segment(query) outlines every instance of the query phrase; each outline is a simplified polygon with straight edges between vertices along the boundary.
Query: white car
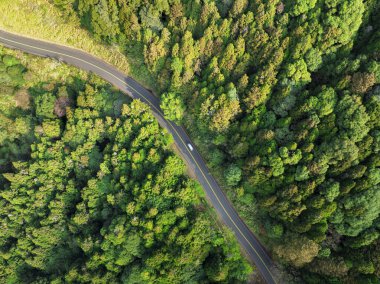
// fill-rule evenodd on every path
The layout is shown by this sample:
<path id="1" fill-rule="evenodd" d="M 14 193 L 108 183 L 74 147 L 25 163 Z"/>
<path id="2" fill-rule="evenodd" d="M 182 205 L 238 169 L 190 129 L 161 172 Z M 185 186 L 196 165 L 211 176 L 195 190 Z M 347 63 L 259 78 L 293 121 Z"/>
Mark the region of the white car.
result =
<path id="1" fill-rule="evenodd" d="M 189 142 L 187 145 L 191 151 L 193 151 L 193 147 Z"/>

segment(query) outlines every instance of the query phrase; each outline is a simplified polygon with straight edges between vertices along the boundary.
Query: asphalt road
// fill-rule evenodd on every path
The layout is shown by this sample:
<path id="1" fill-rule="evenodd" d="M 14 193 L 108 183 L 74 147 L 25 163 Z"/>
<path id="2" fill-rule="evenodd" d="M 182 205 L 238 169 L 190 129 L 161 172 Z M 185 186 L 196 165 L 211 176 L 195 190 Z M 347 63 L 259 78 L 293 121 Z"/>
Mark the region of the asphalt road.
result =
<path id="1" fill-rule="evenodd" d="M 153 113 L 158 120 L 161 126 L 167 129 L 173 136 L 176 144 L 182 153 L 188 163 L 193 169 L 209 200 L 223 221 L 235 234 L 239 242 L 246 252 L 250 260 L 255 264 L 265 281 L 270 284 L 277 283 L 272 273 L 273 264 L 269 256 L 263 247 L 241 219 L 209 171 L 204 161 L 192 142 L 183 128 L 165 119 L 159 106 L 159 99 L 141 85 L 112 66 L 93 56 L 82 51 L 63 46 L 8 33 L 0 30 L 0 42 L 5 46 L 41 56 L 54 58 L 85 70 L 90 71 L 98 75 L 121 90 L 134 99 L 139 99 L 148 104 L 151 108 Z M 192 144 L 193 150 L 189 150 L 188 143 Z"/>

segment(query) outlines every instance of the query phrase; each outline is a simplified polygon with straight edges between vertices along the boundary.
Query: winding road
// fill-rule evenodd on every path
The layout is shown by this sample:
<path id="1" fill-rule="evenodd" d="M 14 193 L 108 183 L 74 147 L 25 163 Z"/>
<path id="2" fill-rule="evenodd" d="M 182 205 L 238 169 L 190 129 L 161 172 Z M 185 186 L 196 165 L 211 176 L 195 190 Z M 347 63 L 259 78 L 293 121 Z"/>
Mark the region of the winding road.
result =
<path id="1" fill-rule="evenodd" d="M 14 49 L 18 49 L 35 55 L 54 58 L 98 75 L 134 99 L 139 99 L 147 104 L 151 107 L 153 113 L 158 120 L 161 126 L 167 129 L 172 135 L 178 148 L 179 148 L 187 162 L 193 169 L 209 200 L 225 224 L 233 231 L 239 242 L 244 249 L 248 257 L 256 266 L 264 279 L 268 284 L 277 283 L 272 273 L 273 269 L 273 264 L 269 256 L 263 247 L 239 216 L 216 181 L 210 173 L 204 161 L 192 142 L 183 128 L 164 118 L 162 111 L 159 106 L 159 99 L 141 85 L 112 66 L 97 58 L 80 50 L 67 47 L 6 32 L 0 30 L 0 41 L 3 45 Z M 193 149 L 189 148 L 188 144 L 191 144 Z"/>

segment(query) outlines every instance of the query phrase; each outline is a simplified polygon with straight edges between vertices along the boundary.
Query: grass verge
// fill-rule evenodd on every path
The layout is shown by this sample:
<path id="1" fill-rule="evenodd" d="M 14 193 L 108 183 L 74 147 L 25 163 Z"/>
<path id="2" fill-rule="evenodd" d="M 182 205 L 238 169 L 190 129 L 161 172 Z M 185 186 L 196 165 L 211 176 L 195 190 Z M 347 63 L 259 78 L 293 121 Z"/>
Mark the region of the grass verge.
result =
<path id="1" fill-rule="evenodd" d="M 0 11 L 3 11 L 0 20 L 0 28 L 7 31 L 16 33 L 31 37 L 48 41 L 80 49 L 92 54 L 115 66 L 128 75 L 130 69 L 128 60 L 120 51 L 118 47 L 114 46 L 107 46 L 94 40 L 88 32 L 81 28 L 78 20 L 74 17 L 68 18 L 63 17 L 60 11 L 47 0 L 0 0 Z"/>

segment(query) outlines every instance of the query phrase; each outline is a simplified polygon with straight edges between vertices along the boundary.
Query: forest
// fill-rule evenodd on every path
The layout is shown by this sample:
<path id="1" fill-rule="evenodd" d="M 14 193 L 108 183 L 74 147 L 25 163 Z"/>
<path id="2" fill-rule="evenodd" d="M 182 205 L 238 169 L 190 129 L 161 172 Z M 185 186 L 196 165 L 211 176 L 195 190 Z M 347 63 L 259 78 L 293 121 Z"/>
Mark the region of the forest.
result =
<path id="1" fill-rule="evenodd" d="M 187 127 L 214 173 L 245 220 L 271 250 L 274 258 L 282 262 L 294 278 L 304 283 L 377 283 L 380 276 L 380 87 L 380 3 L 375 0 L 271 0 L 267 1 L 249 0 L 157 0 L 153 1 L 131 0 L 53 0 L 68 20 L 77 20 L 98 40 L 111 45 L 117 44 L 127 57 L 141 56 L 144 66 L 156 83 L 156 92 L 161 95 L 162 107 L 167 118 Z"/>
<path id="2" fill-rule="evenodd" d="M 238 244 L 230 232 L 220 228 L 202 196 L 202 190 L 196 182 L 188 177 L 185 165 L 172 149 L 172 137 L 160 126 L 151 113 L 148 106 L 139 101 L 132 101 L 125 95 L 92 74 L 81 73 L 60 63 L 12 52 L 0 46 L 0 276 L 0 283 L 228 283 L 245 283 L 253 269 L 242 256 Z"/>

